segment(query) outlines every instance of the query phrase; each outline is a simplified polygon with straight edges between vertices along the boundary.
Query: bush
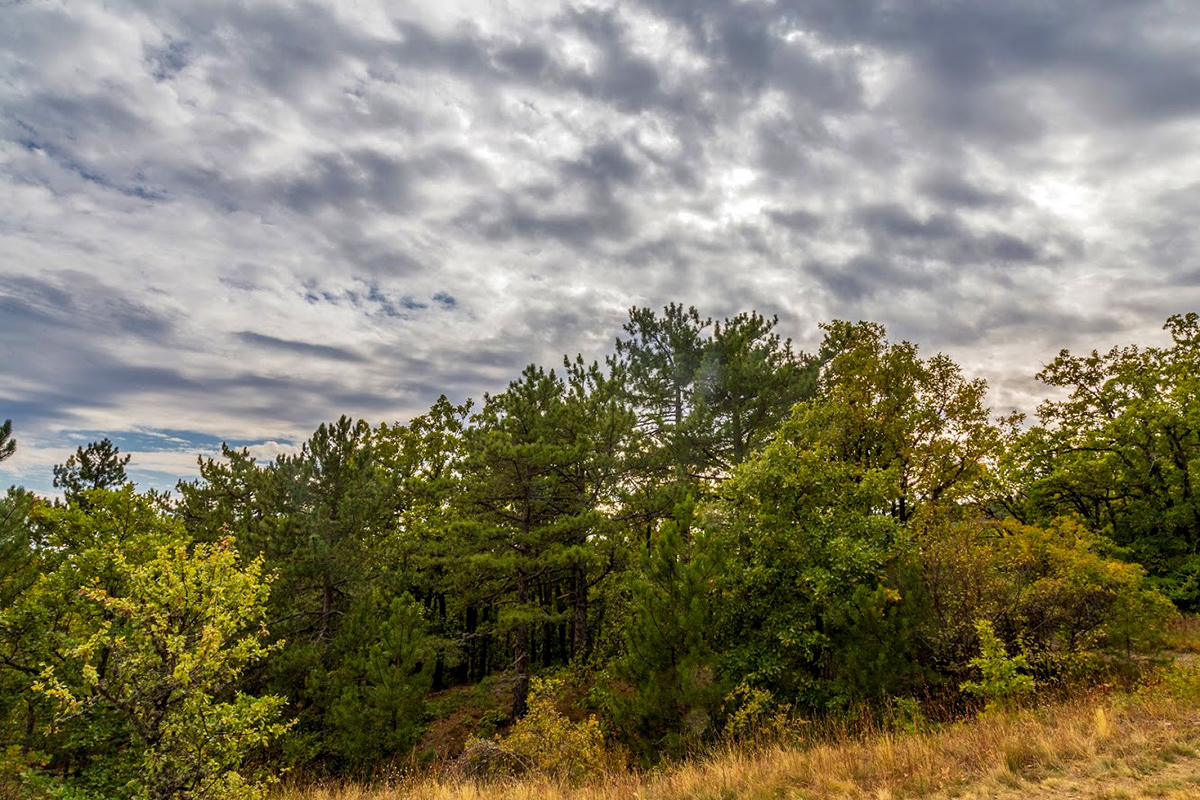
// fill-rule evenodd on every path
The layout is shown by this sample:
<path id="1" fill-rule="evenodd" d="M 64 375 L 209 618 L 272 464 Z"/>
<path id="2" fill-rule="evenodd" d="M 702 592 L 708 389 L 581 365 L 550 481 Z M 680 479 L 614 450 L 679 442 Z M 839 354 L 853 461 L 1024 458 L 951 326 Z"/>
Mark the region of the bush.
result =
<path id="1" fill-rule="evenodd" d="M 1100 653 L 1118 656 L 1154 649 L 1162 639 L 1167 623 L 1177 615 L 1166 597 L 1150 588 L 1141 567 L 1113 559 L 1108 542 L 1070 519 L 1061 519 L 1047 527 L 1024 526 L 1014 521 L 996 522 L 977 521 L 953 523 L 944 519 L 923 520 L 918 529 L 918 560 L 933 617 L 933 659 L 942 671 L 961 675 L 968 667 L 980 638 L 976 622 L 988 620 L 995 635 L 1011 647 L 1018 646 L 1040 677 L 1059 679 L 1081 671 L 1086 654 Z"/>
<path id="2" fill-rule="evenodd" d="M 789 704 L 780 702 L 769 691 L 742 682 L 727 698 L 724 710 L 725 721 L 724 732 L 726 736 L 742 741 L 775 741 L 795 737 L 805 723 Z"/>
<path id="3" fill-rule="evenodd" d="M 988 711 L 1011 707 L 1020 697 L 1033 691 L 1036 683 L 1031 676 L 1022 672 L 1030 667 L 1024 655 L 1009 656 L 989 621 L 979 620 L 976 624 L 976 631 L 979 638 L 980 654 L 970 661 L 970 666 L 979 671 L 981 679 L 977 681 L 967 681 L 961 684 L 960 689 L 984 700 Z"/>
<path id="4" fill-rule="evenodd" d="M 576 723 L 557 710 L 554 703 L 564 684 L 562 679 L 534 679 L 531 684 L 528 713 L 518 721 L 502 744 L 530 770 L 568 783 L 576 783 L 624 764 L 620 754 L 606 747 L 605 737 L 598 721 L 590 717 Z"/>
<path id="5" fill-rule="evenodd" d="M 454 763 L 453 773 L 459 778 L 478 782 L 485 782 L 497 779 L 507 779 L 520 777 L 529 771 L 529 765 L 526 760 L 505 745 L 491 739 L 473 738 L 466 743 L 463 751 Z"/>

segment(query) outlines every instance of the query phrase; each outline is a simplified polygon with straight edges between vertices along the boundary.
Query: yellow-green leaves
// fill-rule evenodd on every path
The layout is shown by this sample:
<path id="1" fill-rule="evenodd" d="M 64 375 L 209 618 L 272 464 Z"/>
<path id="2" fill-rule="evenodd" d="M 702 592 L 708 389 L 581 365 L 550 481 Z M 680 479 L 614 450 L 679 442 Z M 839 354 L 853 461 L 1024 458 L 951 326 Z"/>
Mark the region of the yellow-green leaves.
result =
<path id="1" fill-rule="evenodd" d="M 260 797 L 266 784 L 241 768 L 248 754 L 287 728 L 277 721 L 284 700 L 276 697 L 251 698 L 238 691 L 243 671 L 267 653 L 264 611 L 271 579 L 263 573 L 261 557 L 244 563 L 231 537 L 209 544 L 191 544 L 175 524 L 128 491 L 119 494 L 92 492 L 87 510 L 53 509 L 44 518 L 51 531 L 65 526 L 82 546 L 65 555 L 28 599 L 46 608 L 56 593 L 62 598 L 48 642 L 42 680 L 33 689 L 56 703 L 60 723 L 70 724 L 71 741 L 92 742 L 86 763 L 97 773 L 90 778 L 117 797 Z"/>

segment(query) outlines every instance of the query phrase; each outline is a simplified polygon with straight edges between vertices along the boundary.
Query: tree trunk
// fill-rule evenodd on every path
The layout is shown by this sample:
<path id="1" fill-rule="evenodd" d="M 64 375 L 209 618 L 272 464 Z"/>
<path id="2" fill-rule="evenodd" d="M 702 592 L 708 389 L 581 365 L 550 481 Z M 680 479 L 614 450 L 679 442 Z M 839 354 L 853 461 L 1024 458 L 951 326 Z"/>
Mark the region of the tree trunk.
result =
<path id="1" fill-rule="evenodd" d="M 573 589 L 574 599 L 572 640 L 571 655 L 573 660 L 582 661 L 587 657 L 589 645 L 588 636 L 588 587 L 586 565 L 578 561 L 574 567 L 574 585 Z"/>
<path id="2" fill-rule="evenodd" d="M 553 587 L 548 584 L 543 586 L 541 593 L 541 604 L 544 611 L 547 615 L 547 619 L 542 623 L 541 640 L 541 662 L 543 669 L 553 666 L 555 638 L 556 640 L 555 624 L 552 620 L 555 606 Z"/>
<path id="3" fill-rule="evenodd" d="M 318 641 L 325 641 L 328 631 L 330 619 L 332 613 L 333 595 L 333 585 L 330 577 L 327 573 L 323 578 L 322 597 L 322 605 L 320 629 L 318 636 Z"/>
<path id="4" fill-rule="evenodd" d="M 530 625 L 526 620 L 517 625 L 514 634 L 514 672 L 515 676 L 511 717 L 515 720 L 525 715 L 528 705 L 531 635 Z M 527 607 L 529 596 L 528 578 L 523 569 L 517 569 L 518 599 L 521 605 Z"/>
<path id="5" fill-rule="evenodd" d="M 460 683 L 470 682 L 482 679 L 484 674 L 482 664 L 481 652 L 484 648 L 483 642 L 479 641 L 475 635 L 478 623 L 477 617 L 478 611 L 474 605 L 468 605 L 465 612 L 465 621 L 464 626 L 466 637 L 465 658 L 456 670 L 456 677 Z"/>

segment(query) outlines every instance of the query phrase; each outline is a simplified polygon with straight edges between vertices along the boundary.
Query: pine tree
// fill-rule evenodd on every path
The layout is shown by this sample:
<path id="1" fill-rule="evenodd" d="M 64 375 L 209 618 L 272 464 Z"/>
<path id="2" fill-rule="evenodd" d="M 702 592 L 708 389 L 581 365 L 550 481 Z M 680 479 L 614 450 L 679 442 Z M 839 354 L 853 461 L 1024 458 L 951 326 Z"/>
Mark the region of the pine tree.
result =
<path id="1" fill-rule="evenodd" d="M 9 458 L 15 453 L 16 447 L 16 440 L 11 438 L 12 426 L 11 419 L 6 419 L 0 426 L 0 463 Z"/>
<path id="2" fill-rule="evenodd" d="M 53 486 L 62 489 L 68 503 L 84 502 L 84 492 L 91 490 L 105 490 L 116 489 L 128 483 L 126 468 L 131 459 L 130 455 L 121 456 L 119 448 L 106 437 L 100 441 L 90 443 L 85 447 L 81 447 L 63 464 L 53 466 Z"/>
<path id="3" fill-rule="evenodd" d="M 715 731 L 715 718 L 727 689 L 718 671 L 715 635 L 721 605 L 715 583 L 720 571 L 720 560 L 709 538 L 692 529 L 694 506 L 689 500 L 678 507 L 673 518 L 661 523 L 649 552 L 643 555 L 639 569 L 630 579 L 630 608 L 625 630 L 625 652 L 617 664 L 617 674 L 634 689 L 631 697 L 616 695 L 617 717 L 628 727 L 631 738 L 642 743 L 680 746 Z"/>

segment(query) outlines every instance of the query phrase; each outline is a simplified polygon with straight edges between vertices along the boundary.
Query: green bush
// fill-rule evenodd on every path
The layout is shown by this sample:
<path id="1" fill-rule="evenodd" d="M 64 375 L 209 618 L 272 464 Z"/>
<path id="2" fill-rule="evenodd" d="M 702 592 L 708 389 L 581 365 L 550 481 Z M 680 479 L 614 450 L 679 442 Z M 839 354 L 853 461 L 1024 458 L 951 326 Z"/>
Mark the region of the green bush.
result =
<path id="1" fill-rule="evenodd" d="M 781 702 L 768 691 L 743 682 L 727 697 L 724 712 L 724 735 L 739 741 L 776 741 L 796 737 L 803 728 L 804 721 L 787 702 Z"/>
<path id="2" fill-rule="evenodd" d="M 980 654 L 970 661 L 970 666 L 980 673 L 980 680 L 962 682 L 960 689 L 984 700 L 988 711 L 1011 707 L 1023 696 L 1033 691 L 1036 685 L 1033 677 L 1025 673 L 1030 667 L 1024 655 L 1009 656 L 989 621 L 980 619 L 975 626 L 979 641 Z"/>

